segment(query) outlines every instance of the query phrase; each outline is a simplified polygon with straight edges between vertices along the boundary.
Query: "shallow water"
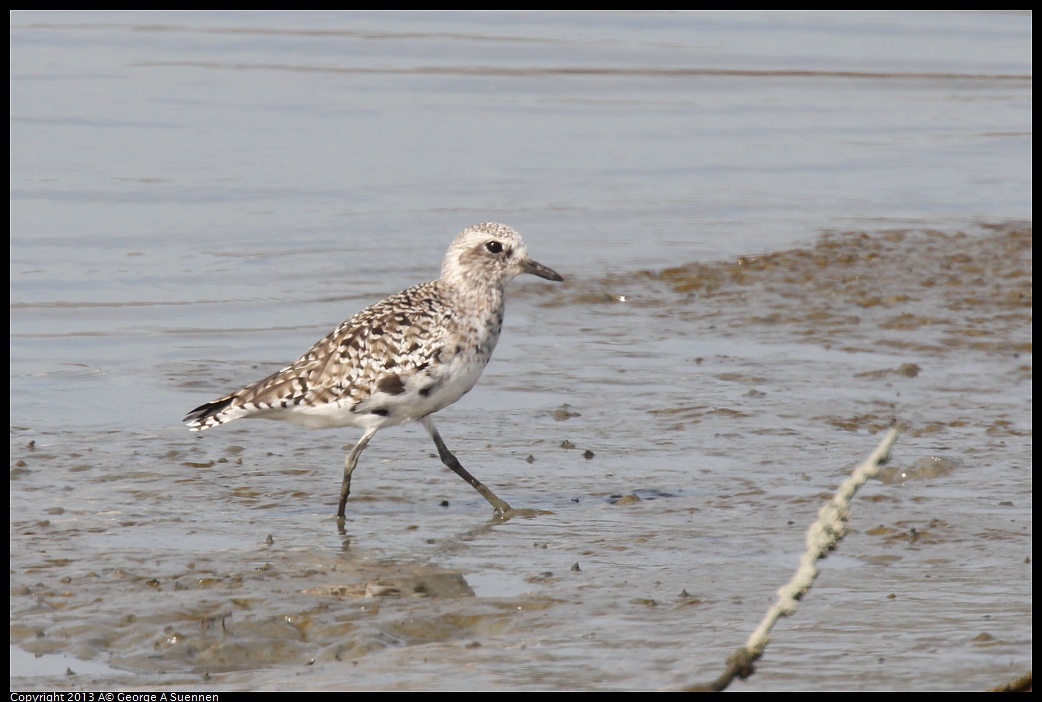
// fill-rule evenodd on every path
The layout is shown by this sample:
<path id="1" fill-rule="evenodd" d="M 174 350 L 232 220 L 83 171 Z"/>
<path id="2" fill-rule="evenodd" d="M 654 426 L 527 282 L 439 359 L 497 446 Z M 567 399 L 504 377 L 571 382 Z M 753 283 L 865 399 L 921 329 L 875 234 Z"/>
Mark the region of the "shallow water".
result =
<path id="1" fill-rule="evenodd" d="M 855 498 L 848 534 L 793 617 L 779 623 L 756 674 L 731 689 L 985 689 L 1031 669 L 1031 15 L 994 13 L 858 14 L 519 14 L 13 13 L 11 23 L 11 689 L 663 689 L 713 679 L 797 566 L 806 527 L 845 474 L 873 448 L 893 418 L 907 422 L 888 473 Z M 333 520 L 344 453 L 358 432 L 310 431 L 274 422 L 239 422 L 196 436 L 178 423 L 187 409 L 283 366 L 339 321 L 386 294 L 432 277 L 455 231 L 477 220 L 502 220 L 523 232 L 533 257 L 564 274 L 565 284 L 517 280 L 499 349 L 475 390 L 437 418 L 447 443 L 473 473 L 511 504 L 541 513 L 494 524 L 486 502 L 443 466 L 419 426 L 378 433 L 355 474 L 345 534 Z"/>

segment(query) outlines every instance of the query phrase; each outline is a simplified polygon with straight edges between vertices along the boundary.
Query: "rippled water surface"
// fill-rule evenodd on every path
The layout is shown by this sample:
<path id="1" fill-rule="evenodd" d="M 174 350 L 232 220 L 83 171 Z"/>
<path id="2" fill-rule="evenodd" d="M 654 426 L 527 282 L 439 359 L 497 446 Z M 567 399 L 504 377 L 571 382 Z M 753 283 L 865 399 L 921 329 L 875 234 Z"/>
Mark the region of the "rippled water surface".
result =
<path id="1" fill-rule="evenodd" d="M 848 534 L 793 617 L 780 621 L 755 675 L 731 689 L 987 689 L 1032 668 L 1032 340 L 1031 14 L 1007 13 L 12 13 L 11 18 L 11 329 L 10 622 L 12 689 L 500 689 L 505 690 L 666 689 L 715 679 L 797 566 L 807 525 L 850 469 L 871 451 L 893 419 L 907 423 L 886 472 L 854 498 Z M 379 432 L 356 470 L 343 532 L 334 517 L 344 454 L 359 432 L 244 421 L 195 435 L 179 423 L 186 410 L 284 366 L 341 320 L 395 290 L 436 277 L 445 247 L 461 227 L 501 220 L 524 234 L 531 255 L 567 281 L 516 280 L 499 349 L 474 391 L 437 416 L 442 435 L 466 467 L 502 497 L 536 516 L 493 522 L 487 502 L 443 466 L 420 426 Z"/>

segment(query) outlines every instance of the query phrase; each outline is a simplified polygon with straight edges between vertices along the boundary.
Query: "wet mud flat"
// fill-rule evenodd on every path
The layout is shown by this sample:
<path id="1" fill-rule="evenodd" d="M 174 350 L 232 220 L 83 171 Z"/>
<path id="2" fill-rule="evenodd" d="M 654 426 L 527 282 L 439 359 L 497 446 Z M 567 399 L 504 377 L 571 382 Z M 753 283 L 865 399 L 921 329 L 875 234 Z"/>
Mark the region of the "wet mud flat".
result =
<path id="1" fill-rule="evenodd" d="M 337 532 L 329 507 L 345 437 L 252 426 L 202 442 L 173 426 L 135 434 L 13 425 L 11 429 L 10 636 L 13 649 L 34 656 L 12 672 L 12 688 L 355 689 L 654 689 L 710 678 L 763 612 L 775 588 L 792 572 L 806 524 L 840 478 L 895 418 L 909 423 L 887 475 L 855 502 L 852 530 L 791 623 L 775 634 L 766 659 L 743 689 L 939 687 L 988 687 L 1031 667 L 1031 226 L 1014 222 L 970 231 L 830 232 L 810 247 L 572 282 L 560 292 L 520 291 L 544 313 L 540 326 L 563 330 L 556 345 L 489 379 L 492 396 L 524 395 L 514 410 L 461 407 L 452 426 L 461 459 L 511 503 L 536 509 L 538 516 L 495 523 L 478 495 L 440 468 L 421 436 L 376 446 L 350 504 L 347 533 Z M 566 390 L 551 403 L 530 402 L 515 378 L 535 369 Z M 186 372 L 172 383 L 195 388 L 199 379 Z"/>

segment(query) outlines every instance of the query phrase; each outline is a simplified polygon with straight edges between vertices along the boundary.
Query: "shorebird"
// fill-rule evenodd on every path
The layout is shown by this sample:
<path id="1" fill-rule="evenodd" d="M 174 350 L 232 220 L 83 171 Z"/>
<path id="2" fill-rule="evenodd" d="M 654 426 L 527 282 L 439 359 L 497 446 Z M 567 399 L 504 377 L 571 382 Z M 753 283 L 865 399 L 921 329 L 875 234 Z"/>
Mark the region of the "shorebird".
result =
<path id="1" fill-rule="evenodd" d="M 281 419 L 315 428 L 358 427 L 365 431 L 346 457 L 337 517 L 343 520 L 353 471 L 363 450 L 380 428 L 419 421 L 432 437 L 442 462 L 474 487 L 494 507 L 495 513 L 505 517 L 512 508 L 466 470 L 446 446 L 432 420 L 433 414 L 457 401 L 474 386 L 488 362 L 500 335 L 504 316 L 506 284 L 522 272 L 553 281 L 563 281 L 558 273 L 528 257 L 524 242 L 516 231 L 504 224 L 484 223 L 467 227 L 456 236 L 445 255 L 439 279 L 403 290 L 345 320 L 288 367 L 245 387 L 193 409 L 183 420 L 192 431 L 199 431 L 241 418 Z"/>

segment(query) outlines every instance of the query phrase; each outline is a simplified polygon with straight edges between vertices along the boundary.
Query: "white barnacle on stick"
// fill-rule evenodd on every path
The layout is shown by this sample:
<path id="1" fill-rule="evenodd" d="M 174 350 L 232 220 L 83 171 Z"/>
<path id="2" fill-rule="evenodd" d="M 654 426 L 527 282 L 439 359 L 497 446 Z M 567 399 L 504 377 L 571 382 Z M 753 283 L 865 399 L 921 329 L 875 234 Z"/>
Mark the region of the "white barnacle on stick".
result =
<path id="1" fill-rule="evenodd" d="M 846 533 L 850 502 L 862 485 L 869 479 L 876 476 L 889 458 L 890 451 L 900 432 L 900 426 L 893 426 L 873 452 L 864 460 L 840 486 L 834 496 L 819 512 L 817 520 L 809 527 L 806 539 L 806 548 L 796 572 L 790 580 L 778 590 L 778 598 L 742 647 L 729 656 L 727 670 L 711 684 L 689 686 L 688 691 L 707 690 L 719 691 L 726 688 L 735 677 L 746 678 L 754 672 L 753 664 L 762 654 L 769 640 L 769 633 L 779 618 L 790 616 L 797 611 L 799 601 L 810 588 L 819 573 L 817 562 L 834 548 Z"/>

